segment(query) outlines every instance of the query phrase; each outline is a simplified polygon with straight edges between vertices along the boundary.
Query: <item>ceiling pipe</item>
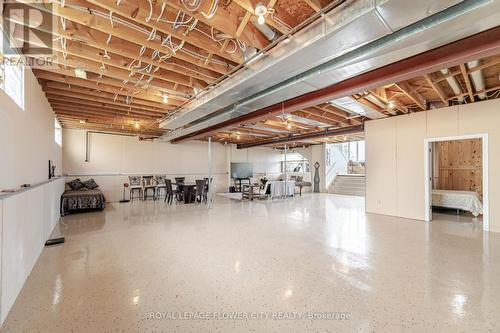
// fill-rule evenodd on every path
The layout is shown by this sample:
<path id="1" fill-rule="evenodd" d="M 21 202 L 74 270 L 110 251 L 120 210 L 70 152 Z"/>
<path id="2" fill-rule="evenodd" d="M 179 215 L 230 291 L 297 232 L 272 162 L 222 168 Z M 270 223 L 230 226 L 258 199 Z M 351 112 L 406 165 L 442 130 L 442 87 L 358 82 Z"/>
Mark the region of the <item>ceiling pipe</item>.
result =
<path id="1" fill-rule="evenodd" d="M 288 113 L 330 101 L 334 99 L 373 89 L 388 84 L 405 80 L 461 64 L 476 59 L 494 55 L 500 53 L 500 26 L 411 57 L 348 79 L 327 87 L 308 93 L 293 98 L 219 123 L 171 140 L 172 144 L 202 138 L 226 128 L 244 123 L 255 122 L 284 113 Z"/>
<path id="2" fill-rule="evenodd" d="M 481 70 L 474 70 L 474 68 L 478 67 L 480 64 L 479 60 L 475 60 L 467 63 L 467 66 L 470 72 L 470 75 L 476 92 L 484 91 L 485 89 L 485 84 L 483 75 Z M 481 100 L 482 100 L 486 98 L 486 94 L 485 93 L 481 93 L 477 95 Z"/>
<path id="3" fill-rule="evenodd" d="M 457 96 L 458 101 L 461 102 L 463 101 L 462 90 L 455 76 L 451 75 L 450 76 L 446 78 L 446 80 L 453 91 L 455 96 Z M 444 75 L 449 75 L 449 71 L 446 67 L 446 69 L 441 69 L 441 73 Z"/>
<path id="4" fill-rule="evenodd" d="M 269 41 L 273 41 L 276 37 L 276 32 L 272 29 L 266 24 L 259 24 L 254 21 L 252 21 L 252 25 L 260 31 Z"/>
<path id="5" fill-rule="evenodd" d="M 260 146 L 272 144 L 285 143 L 304 140 L 342 135 L 364 132 L 364 127 L 362 124 L 349 127 L 340 128 L 334 129 L 330 129 L 309 133 L 295 135 L 291 135 L 287 137 L 277 138 L 252 142 L 247 143 L 237 144 L 237 149 L 243 149 Z"/>
<path id="6" fill-rule="evenodd" d="M 395 32 L 387 33 L 387 21 L 383 29 L 386 33 L 379 31 L 363 42 L 357 39 L 350 49 L 344 47 L 351 44 L 351 39 L 346 36 L 333 34 L 332 38 L 339 38 L 338 43 L 333 43 L 333 39 L 325 40 L 329 25 L 323 25 L 322 39 L 331 49 L 332 55 L 326 58 L 320 56 L 312 57 L 319 65 L 315 67 L 311 64 L 303 68 L 310 68 L 302 72 L 289 69 L 298 75 L 288 76 L 281 74 L 288 71 L 286 67 L 280 69 L 277 73 L 279 80 L 275 78 L 271 71 L 267 71 L 267 79 L 263 77 L 257 80 L 258 75 L 247 77 L 251 71 L 246 71 L 224 84 L 223 92 L 211 92 L 202 98 L 192 102 L 183 113 L 162 121 L 160 127 L 173 130 L 162 136 L 162 140 L 173 140 L 222 122 L 299 95 L 305 94 L 315 89 L 320 89 L 375 68 L 380 67 L 453 41 L 481 30 L 479 26 L 469 24 L 466 29 L 459 23 L 452 39 L 441 38 L 436 41 L 434 36 L 429 36 L 428 31 L 437 30 L 439 25 L 449 26 L 463 15 L 483 14 L 489 8 L 500 6 L 500 2 L 496 3 L 489 0 L 465 0 L 429 16 L 429 11 L 419 20 L 410 20 L 401 26 L 396 24 Z M 359 0 L 361 2 L 375 4 L 398 2 L 394 1 Z M 304 62 L 311 55 L 304 51 L 302 59 L 294 57 L 293 62 Z M 485 19 L 484 31 L 488 27 L 497 26 L 493 19 L 489 20 Z M 239 91 L 232 83 L 239 81 L 238 86 L 247 88 Z M 416 45 L 407 44 L 409 39 L 414 39 Z M 298 41 L 294 38 L 289 39 L 293 45 Z M 261 71 L 260 60 L 255 69 Z M 379 11 L 376 6 L 369 12 L 376 16 L 372 10 Z M 405 45 L 401 51 L 397 51 L 399 45 Z M 346 7 L 355 1 L 346 1 Z M 336 53 L 335 48 L 339 48 L 343 51 Z M 287 48 L 279 47 L 280 52 Z M 363 25 L 361 19 L 356 23 Z M 276 68 L 280 68 L 279 64 L 274 64 Z M 441 5 L 447 0 L 440 0 Z M 321 44 L 319 39 L 314 43 Z M 383 24 L 379 19 L 372 18 Z M 240 81 L 246 76 L 245 82 Z M 203 121 L 198 121 L 202 117 Z"/>

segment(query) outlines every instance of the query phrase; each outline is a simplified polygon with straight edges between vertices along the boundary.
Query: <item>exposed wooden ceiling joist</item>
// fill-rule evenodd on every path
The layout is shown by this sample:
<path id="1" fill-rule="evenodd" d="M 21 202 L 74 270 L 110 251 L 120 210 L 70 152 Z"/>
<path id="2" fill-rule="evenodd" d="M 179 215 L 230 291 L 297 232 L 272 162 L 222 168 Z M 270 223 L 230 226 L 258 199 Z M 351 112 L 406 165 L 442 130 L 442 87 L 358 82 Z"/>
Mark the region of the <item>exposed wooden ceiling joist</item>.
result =
<path id="1" fill-rule="evenodd" d="M 139 23 L 145 26 L 176 38 L 182 41 L 189 43 L 202 49 L 211 54 L 215 54 L 232 62 L 239 63 L 243 62 L 244 58 L 241 52 L 236 52 L 232 53 L 221 51 L 218 43 L 214 43 L 214 40 L 208 36 L 194 29 L 187 33 L 183 32 L 181 28 L 174 29 L 172 25 L 158 20 L 160 13 L 162 13 L 161 20 L 166 20 L 171 22 L 175 21 L 176 15 L 169 11 L 161 10 L 162 5 L 157 2 L 153 4 L 151 17 L 149 7 L 141 7 L 137 1 L 122 1 L 118 2 L 113 0 L 86 0 L 90 3 Z M 80 0 L 77 2 L 86 2 Z"/>

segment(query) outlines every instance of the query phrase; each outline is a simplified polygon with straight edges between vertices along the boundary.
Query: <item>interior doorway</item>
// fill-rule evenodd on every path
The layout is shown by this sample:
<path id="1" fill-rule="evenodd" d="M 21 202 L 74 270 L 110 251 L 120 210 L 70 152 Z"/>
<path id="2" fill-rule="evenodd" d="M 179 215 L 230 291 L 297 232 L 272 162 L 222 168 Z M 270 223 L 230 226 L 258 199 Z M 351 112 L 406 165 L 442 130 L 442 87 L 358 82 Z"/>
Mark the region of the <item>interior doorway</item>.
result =
<path id="1" fill-rule="evenodd" d="M 434 212 L 449 214 L 460 214 L 461 218 L 469 219 L 473 221 L 482 221 L 484 230 L 489 230 L 488 170 L 488 138 L 486 133 L 485 134 L 471 135 L 452 137 L 433 138 L 425 140 L 425 221 L 431 221 Z"/>

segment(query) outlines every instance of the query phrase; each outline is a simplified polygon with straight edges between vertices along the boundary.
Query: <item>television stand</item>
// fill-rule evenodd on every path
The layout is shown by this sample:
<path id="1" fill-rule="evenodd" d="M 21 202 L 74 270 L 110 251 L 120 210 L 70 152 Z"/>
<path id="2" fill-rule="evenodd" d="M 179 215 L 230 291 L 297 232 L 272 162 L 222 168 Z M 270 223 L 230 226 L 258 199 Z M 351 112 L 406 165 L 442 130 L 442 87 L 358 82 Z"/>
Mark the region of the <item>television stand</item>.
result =
<path id="1" fill-rule="evenodd" d="M 235 187 L 235 192 L 242 192 L 242 189 L 243 185 L 250 185 L 251 183 L 250 178 L 236 178 L 234 179 Z"/>

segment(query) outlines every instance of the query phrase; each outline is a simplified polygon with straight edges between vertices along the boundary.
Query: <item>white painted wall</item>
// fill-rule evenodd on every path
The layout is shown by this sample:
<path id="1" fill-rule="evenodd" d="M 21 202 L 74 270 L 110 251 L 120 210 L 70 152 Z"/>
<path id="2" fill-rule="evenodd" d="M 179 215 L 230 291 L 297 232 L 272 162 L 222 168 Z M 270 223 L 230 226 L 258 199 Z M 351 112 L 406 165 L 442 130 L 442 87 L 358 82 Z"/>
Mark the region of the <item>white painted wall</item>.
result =
<path id="1" fill-rule="evenodd" d="M 34 184 L 48 178 L 48 160 L 54 160 L 57 167 L 56 173 L 61 173 L 62 167 L 62 149 L 54 142 L 54 116 L 52 110 L 31 70 L 25 69 L 25 110 L 23 110 L 0 89 L 0 189 L 13 188 L 25 183 Z"/>
<path id="2" fill-rule="evenodd" d="M 1 270 L 2 274 L 1 285 L 1 322 L 3 322 L 21 290 L 43 249 L 45 241 L 49 238 L 59 218 L 60 197 L 64 190 L 64 178 L 60 178 L 45 184 L 6 198 L 0 201 L 2 208 L 2 238 L 2 257 Z"/>
<path id="3" fill-rule="evenodd" d="M 69 175 L 68 179 L 79 178 L 83 180 L 94 178 L 103 191 L 107 201 L 113 202 L 121 199 L 123 195 L 123 183 L 128 182 L 128 175 L 165 174 L 172 179 L 177 176 L 184 176 L 188 182 L 208 176 L 208 142 L 193 141 L 174 145 L 166 142 L 154 141 L 140 141 L 135 137 L 111 135 L 96 133 L 90 133 L 90 149 L 89 162 L 85 162 L 85 131 L 81 130 L 63 129 L 63 157 L 64 173 Z M 236 149 L 235 145 L 223 145 L 215 141 L 212 145 L 213 176 L 216 192 L 227 192 L 230 184 L 230 178 L 229 171 L 231 162 L 248 162 L 254 164 L 255 182 L 262 175 L 266 174 L 270 180 L 281 177 L 281 163 L 283 159 L 283 154 L 268 148 L 259 147 L 241 150 Z M 291 154 L 289 159 L 299 159 L 298 154 Z M 308 173 L 305 178 L 310 177 Z"/>
<path id="4" fill-rule="evenodd" d="M 139 141 L 136 137 L 91 133 L 90 140 L 89 161 L 85 163 L 85 131 L 79 130 L 63 129 L 63 162 L 65 174 L 72 175 L 83 180 L 94 178 L 103 191 L 107 201 L 113 202 L 121 199 L 123 194 L 123 183 L 128 181 L 128 175 L 166 174 L 169 179 L 178 176 L 186 177 L 186 181 L 193 181 L 208 176 L 208 142 L 190 142 L 174 145 L 166 142 L 154 141 Z M 212 171 L 216 190 L 227 188 L 227 164 L 226 147 L 218 143 L 212 143 Z"/>
<path id="5" fill-rule="evenodd" d="M 24 183 L 35 184 L 46 181 L 48 177 L 48 160 L 54 160 L 60 174 L 62 163 L 62 149 L 54 142 L 54 115 L 36 79 L 30 70 L 25 69 L 25 110 L 21 109 L 4 92 L 0 90 L 0 189 L 17 188 Z M 59 179 L 51 182 L 8 197 L 0 197 L 0 218 L 1 242 L 0 251 L 1 259 L 0 284 L 1 288 L 0 309 L 0 322 L 3 322 L 23 286 L 42 250 L 45 242 L 50 235 L 59 218 L 59 201 L 65 180 Z"/>
<path id="6" fill-rule="evenodd" d="M 487 133 L 489 137 L 489 184 L 490 230 L 500 232 L 500 206 L 491 204 L 500 201 L 500 175 L 497 171 L 500 166 L 500 152 L 497 148 L 500 137 L 500 99 L 481 102 L 384 119 L 365 122 L 366 154 L 366 208 L 368 212 L 390 215 L 422 220 L 425 216 L 424 169 L 424 139 L 431 138 Z"/>

